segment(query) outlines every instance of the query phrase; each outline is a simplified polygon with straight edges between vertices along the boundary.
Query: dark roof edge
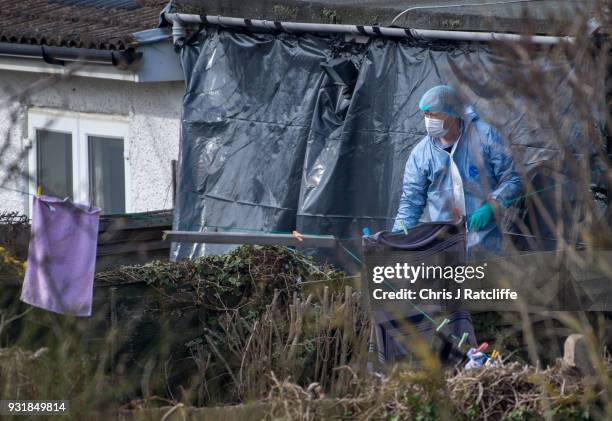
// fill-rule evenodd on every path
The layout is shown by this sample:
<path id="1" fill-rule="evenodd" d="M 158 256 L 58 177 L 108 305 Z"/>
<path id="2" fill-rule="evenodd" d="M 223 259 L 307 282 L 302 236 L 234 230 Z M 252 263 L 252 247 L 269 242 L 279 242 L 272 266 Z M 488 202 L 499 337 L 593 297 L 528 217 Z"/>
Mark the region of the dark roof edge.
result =
<path id="1" fill-rule="evenodd" d="M 138 62 L 142 58 L 142 53 L 130 48 L 120 51 L 90 49 L 69 47 L 59 47 L 40 45 L 5 43 L 0 43 L 0 56 L 4 56 L 24 58 L 40 59 L 49 64 L 62 65 L 69 63 L 100 64 L 112 65 L 121 68 L 126 68 Z"/>

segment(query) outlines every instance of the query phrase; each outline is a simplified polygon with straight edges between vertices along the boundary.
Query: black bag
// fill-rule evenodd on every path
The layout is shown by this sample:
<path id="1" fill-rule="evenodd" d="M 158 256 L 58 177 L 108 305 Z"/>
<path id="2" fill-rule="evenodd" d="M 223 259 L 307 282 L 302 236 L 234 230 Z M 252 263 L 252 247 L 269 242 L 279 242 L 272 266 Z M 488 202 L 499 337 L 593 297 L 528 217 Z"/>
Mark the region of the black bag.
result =
<path id="1" fill-rule="evenodd" d="M 461 222 L 426 223 L 420 224 L 403 233 L 383 231 L 370 236 L 364 236 L 362 240 L 363 253 L 367 276 L 362 277 L 364 282 L 363 291 L 367 307 L 371 310 L 374 330 L 370 350 L 377 349 L 379 362 L 394 362 L 406 359 L 417 360 L 421 359 L 418 354 L 423 351 L 422 345 L 426 345 L 432 353 L 436 355 L 444 362 L 455 362 L 461 358 L 453 347 L 451 337 L 460 338 L 464 332 L 468 333 L 467 343 L 476 344 L 474 331 L 469 312 L 457 308 L 459 303 L 452 301 L 428 305 L 416 305 L 409 300 L 400 300 L 389 302 L 374 301 L 372 297 L 373 290 L 379 286 L 372 281 L 372 267 L 377 266 L 392 266 L 398 263 L 407 263 L 411 265 L 439 265 L 448 266 L 465 264 L 467 255 L 465 223 Z M 449 322 L 440 332 L 436 332 L 437 325 L 445 318 L 449 318 Z M 401 289 L 401 280 L 395 286 L 389 285 L 396 290 Z M 448 285 L 448 282 L 436 281 L 438 285 Z"/>

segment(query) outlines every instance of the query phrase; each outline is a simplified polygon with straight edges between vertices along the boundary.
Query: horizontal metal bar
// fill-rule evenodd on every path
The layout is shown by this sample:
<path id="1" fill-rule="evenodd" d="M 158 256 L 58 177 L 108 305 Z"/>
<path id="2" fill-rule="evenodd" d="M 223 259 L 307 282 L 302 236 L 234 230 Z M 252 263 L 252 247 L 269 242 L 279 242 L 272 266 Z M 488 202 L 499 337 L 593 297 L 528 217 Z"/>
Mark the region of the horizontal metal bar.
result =
<path id="1" fill-rule="evenodd" d="M 197 243 L 224 244 L 244 244 L 267 245 L 292 246 L 331 248 L 336 247 L 337 241 L 335 237 L 330 235 L 301 235 L 302 241 L 290 234 L 276 234 L 233 232 L 203 232 L 181 231 L 163 231 L 163 239 L 167 241 Z"/>
<path id="2" fill-rule="evenodd" d="M 175 43 L 185 36 L 185 25 L 208 24 L 222 26 L 252 28 L 276 31 L 281 30 L 287 32 L 299 32 L 348 34 L 372 36 L 403 37 L 408 37 L 434 40 L 435 39 L 484 42 L 488 41 L 527 42 L 542 44 L 555 44 L 563 41 L 568 42 L 573 42 L 575 38 L 569 37 L 541 36 L 526 36 L 518 34 L 513 34 L 489 32 L 459 31 L 431 30 L 359 25 L 323 24 L 316 23 L 284 22 L 217 16 L 205 16 L 167 13 L 163 16 L 173 23 Z"/>

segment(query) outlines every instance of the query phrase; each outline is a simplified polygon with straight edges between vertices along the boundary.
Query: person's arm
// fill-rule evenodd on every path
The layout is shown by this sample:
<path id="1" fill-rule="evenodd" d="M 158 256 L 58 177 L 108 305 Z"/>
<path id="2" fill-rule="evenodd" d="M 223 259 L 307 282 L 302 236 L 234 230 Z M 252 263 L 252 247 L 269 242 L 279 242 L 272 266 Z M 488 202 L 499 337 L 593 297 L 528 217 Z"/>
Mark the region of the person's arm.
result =
<path id="1" fill-rule="evenodd" d="M 489 135 L 489 157 L 495 177 L 497 178 L 497 185 L 489 196 L 489 201 L 494 200 L 493 204 L 497 204 L 505 208 L 509 206 L 515 201 L 519 199 L 523 192 L 523 186 L 521 178 L 517 171 L 511 155 L 510 154 L 497 130 L 491 128 Z"/>
<path id="2" fill-rule="evenodd" d="M 403 187 L 398 210 L 393 227 L 393 232 L 403 231 L 401 221 L 403 221 L 405 228 L 410 228 L 417 225 L 422 214 L 427 200 L 427 191 L 429 186 L 429 182 L 425 172 L 423 170 L 415 153 L 411 153 L 409 158 L 406 164 L 403 181 Z"/>

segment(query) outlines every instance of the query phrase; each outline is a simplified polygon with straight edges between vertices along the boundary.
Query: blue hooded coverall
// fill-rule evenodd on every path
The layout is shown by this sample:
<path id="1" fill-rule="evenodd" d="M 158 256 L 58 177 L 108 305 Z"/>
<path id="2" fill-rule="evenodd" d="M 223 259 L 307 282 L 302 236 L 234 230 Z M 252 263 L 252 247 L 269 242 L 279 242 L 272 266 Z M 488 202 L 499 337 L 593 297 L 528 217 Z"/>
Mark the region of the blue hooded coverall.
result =
<path id="1" fill-rule="evenodd" d="M 505 147 L 497 130 L 480 120 L 476 113 L 469 107 L 465 110 L 462 120 L 461 134 L 451 155 L 441 147 L 440 140 L 427 135 L 413 149 L 406 164 L 403 182 L 403 189 L 393 231 L 402 231 L 402 220 L 406 228 L 410 228 L 422 221 L 442 222 L 455 220 L 452 208 L 464 209 L 467 222 L 473 213 L 489 199 L 494 199 L 503 207 L 507 207 L 510 201 L 518 197 L 522 191 L 521 179 L 515 168 L 512 158 Z M 491 254 L 502 254 L 502 236 L 494 217 L 482 230 L 468 232 L 467 246 L 470 257 Z M 460 181 L 453 177 L 451 167 L 452 158 L 460 175 Z"/>

